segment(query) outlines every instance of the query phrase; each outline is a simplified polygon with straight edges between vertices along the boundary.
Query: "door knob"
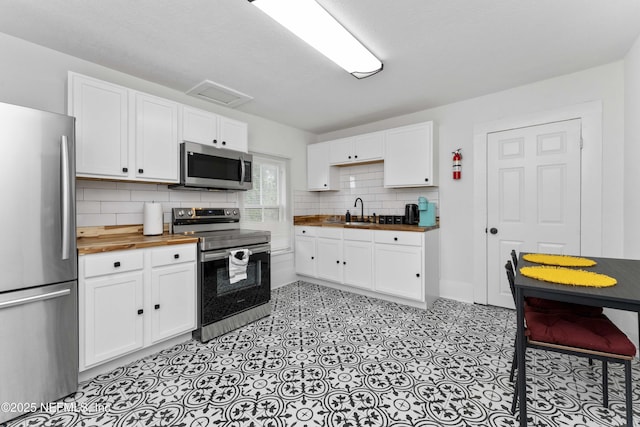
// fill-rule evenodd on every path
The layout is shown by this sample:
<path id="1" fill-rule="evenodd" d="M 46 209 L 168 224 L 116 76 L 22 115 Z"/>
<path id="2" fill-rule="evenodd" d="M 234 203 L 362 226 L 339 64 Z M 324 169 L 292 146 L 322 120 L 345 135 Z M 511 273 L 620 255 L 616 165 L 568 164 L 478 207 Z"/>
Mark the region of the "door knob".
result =
<path id="1" fill-rule="evenodd" d="M 494 227 L 493 227 L 489 230 L 490 232 L 490 233 L 494 235 L 498 233 L 498 229 Z"/>

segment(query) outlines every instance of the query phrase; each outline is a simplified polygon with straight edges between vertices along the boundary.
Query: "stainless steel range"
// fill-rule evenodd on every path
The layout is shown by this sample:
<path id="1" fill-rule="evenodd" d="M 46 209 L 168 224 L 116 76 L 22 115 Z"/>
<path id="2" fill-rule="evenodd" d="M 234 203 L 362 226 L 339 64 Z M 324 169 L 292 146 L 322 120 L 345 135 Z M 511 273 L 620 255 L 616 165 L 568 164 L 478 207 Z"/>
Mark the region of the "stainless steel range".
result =
<path id="1" fill-rule="evenodd" d="M 193 336 L 203 342 L 271 314 L 270 295 L 270 231 L 264 231 L 240 229 L 239 225 L 240 217 L 239 208 L 172 208 L 172 234 L 190 234 L 199 237 L 198 278 L 198 328 L 194 331 Z"/>

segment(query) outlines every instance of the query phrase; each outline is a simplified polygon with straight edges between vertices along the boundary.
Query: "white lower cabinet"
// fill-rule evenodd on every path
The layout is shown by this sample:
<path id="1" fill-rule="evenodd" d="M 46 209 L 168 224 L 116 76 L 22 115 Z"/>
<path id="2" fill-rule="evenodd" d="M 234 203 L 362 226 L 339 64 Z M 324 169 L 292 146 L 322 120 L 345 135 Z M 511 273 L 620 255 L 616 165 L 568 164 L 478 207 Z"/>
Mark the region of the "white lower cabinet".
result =
<path id="1" fill-rule="evenodd" d="M 422 247 L 407 246 L 383 244 L 376 244 L 374 257 L 375 261 L 375 280 L 374 289 L 375 291 L 419 301 L 424 301 L 424 288 L 422 276 Z"/>
<path id="2" fill-rule="evenodd" d="M 114 274 L 85 280 L 83 285 L 84 289 L 84 296 L 80 301 L 80 306 L 84 306 L 83 332 L 84 344 L 81 348 L 81 358 L 83 366 L 91 366 L 113 358 L 142 348 L 144 344 L 143 337 L 143 313 L 137 314 L 144 308 L 143 292 L 144 275 L 142 271 Z"/>
<path id="3" fill-rule="evenodd" d="M 317 231 L 316 249 L 317 259 L 317 277 L 328 280 L 338 282 L 342 282 L 342 272 L 343 268 L 342 251 L 342 228 L 320 227 Z"/>
<path id="4" fill-rule="evenodd" d="M 194 243 L 157 248 L 137 249 L 79 256 L 79 296 L 80 372 L 108 361 L 194 329 L 196 325 L 196 247 Z"/>
<path id="5" fill-rule="evenodd" d="M 316 243 L 315 232 L 317 227 L 307 227 L 295 226 L 295 269 L 298 274 L 312 277 L 316 277 Z"/>
<path id="6" fill-rule="evenodd" d="M 377 230 L 324 227 L 304 227 L 296 226 L 295 253 L 296 273 L 302 275 L 372 291 L 382 297 L 386 295 L 412 301 L 425 306 L 430 306 L 439 294 L 439 230 L 424 232 Z"/>
<path id="7" fill-rule="evenodd" d="M 192 262 L 178 265 L 153 268 L 151 278 L 152 282 L 151 293 L 153 308 L 151 324 L 151 342 L 156 343 L 181 333 L 195 328 L 195 311 L 191 307 L 196 308 L 193 304 L 196 299 L 196 286 L 185 287 L 185 283 L 196 283 L 195 267 Z"/>
<path id="8" fill-rule="evenodd" d="M 372 240 L 373 232 L 368 230 L 344 229 L 343 240 L 343 282 L 348 285 L 371 290 L 373 287 L 373 247 Z"/>

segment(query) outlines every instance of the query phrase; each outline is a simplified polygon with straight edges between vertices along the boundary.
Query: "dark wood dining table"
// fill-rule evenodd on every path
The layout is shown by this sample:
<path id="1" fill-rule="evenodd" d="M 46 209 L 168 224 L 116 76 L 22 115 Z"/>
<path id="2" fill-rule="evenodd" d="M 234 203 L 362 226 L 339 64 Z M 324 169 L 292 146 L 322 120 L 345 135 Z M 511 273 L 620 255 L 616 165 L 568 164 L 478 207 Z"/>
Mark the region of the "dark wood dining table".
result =
<path id="1" fill-rule="evenodd" d="M 523 257 L 527 253 L 520 253 L 515 278 L 515 288 L 517 320 L 517 346 L 516 350 L 518 371 L 519 418 L 521 427 L 525 427 L 527 423 L 526 392 L 526 375 L 525 362 L 526 342 L 523 338 L 525 330 L 524 319 L 524 297 L 535 297 L 594 306 L 614 308 L 638 313 L 639 329 L 640 331 L 640 260 L 588 257 L 596 262 L 595 266 L 582 268 L 586 270 L 611 276 L 617 280 L 617 285 L 599 288 L 595 287 L 566 285 L 547 282 L 523 276 L 518 272 L 521 267 L 540 265 L 525 261 Z M 626 407 L 627 413 L 633 409 Z"/>

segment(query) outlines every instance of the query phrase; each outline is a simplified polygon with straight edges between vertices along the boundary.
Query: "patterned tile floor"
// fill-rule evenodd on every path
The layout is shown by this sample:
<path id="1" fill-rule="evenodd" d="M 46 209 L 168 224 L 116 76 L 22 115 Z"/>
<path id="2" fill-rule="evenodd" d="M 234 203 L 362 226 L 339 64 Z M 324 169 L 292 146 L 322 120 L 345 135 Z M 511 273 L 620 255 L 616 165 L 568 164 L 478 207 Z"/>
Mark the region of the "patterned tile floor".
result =
<path id="1" fill-rule="evenodd" d="M 204 344 L 192 340 L 83 383 L 77 393 L 61 401 L 54 411 L 27 414 L 7 426 L 183 426 L 187 427 L 224 426 L 310 426 L 374 427 L 379 426 L 515 426 L 516 419 L 509 411 L 513 388 L 508 378 L 513 349 L 515 316 L 512 310 L 467 304 L 441 299 L 432 310 L 426 311 L 302 282 L 298 282 L 273 291 L 273 315 Z M 600 363 L 590 367 L 584 359 L 529 351 L 529 411 L 534 426 L 624 426 L 624 380 L 621 366 L 610 366 L 610 409 L 601 407 Z M 636 427 L 640 425 L 639 403 L 640 366 L 633 364 Z"/>

